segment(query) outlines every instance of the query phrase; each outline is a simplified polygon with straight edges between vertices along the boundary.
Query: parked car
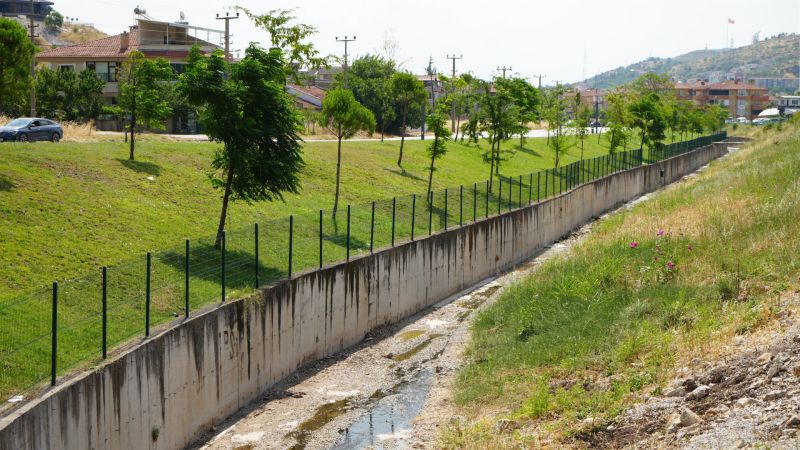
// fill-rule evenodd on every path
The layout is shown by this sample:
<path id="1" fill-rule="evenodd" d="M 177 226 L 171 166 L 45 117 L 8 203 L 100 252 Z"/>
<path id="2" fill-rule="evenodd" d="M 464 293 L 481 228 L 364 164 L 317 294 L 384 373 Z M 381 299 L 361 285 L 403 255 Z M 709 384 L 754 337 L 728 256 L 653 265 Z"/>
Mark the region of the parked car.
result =
<path id="1" fill-rule="evenodd" d="M 36 141 L 44 141 L 59 142 L 63 136 L 63 127 L 59 124 L 51 120 L 39 118 L 18 118 L 12 120 L 4 126 L 0 127 L 0 142 L 9 141 L 17 141 L 21 142 Z"/>
<path id="2" fill-rule="evenodd" d="M 751 123 L 750 120 L 743 116 L 741 116 L 736 119 L 736 120 L 737 123 L 742 124 L 749 124 Z"/>

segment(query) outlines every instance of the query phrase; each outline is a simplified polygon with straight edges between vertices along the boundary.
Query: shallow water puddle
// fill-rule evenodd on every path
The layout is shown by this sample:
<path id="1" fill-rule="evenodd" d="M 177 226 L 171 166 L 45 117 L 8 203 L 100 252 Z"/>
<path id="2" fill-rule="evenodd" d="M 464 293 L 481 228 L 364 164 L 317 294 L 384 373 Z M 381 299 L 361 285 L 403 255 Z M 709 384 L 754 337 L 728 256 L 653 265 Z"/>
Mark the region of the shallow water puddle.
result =
<path id="1" fill-rule="evenodd" d="M 329 423 L 337 417 L 347 412 L 350 403 L 348 399 L 341 399 L 318 407 L 315 413 L 312 417 L 300 424 L 297 430 L 287 434 L 285 437 L 295 439 L 296 443 L 289 449 L 294 450 L 300 450 L 304 449 L 311 434 Z"/>
<path id="2" fill-rule="evenodd" d="M 424 405 L 433 380 L 433 373 L 428 370 L 422 370 L 410 382 L 399 385 L 395 390 L 396 394 L 389 394 L 383 391 L 372 397 L 377 399 L 373 407 L 345 430 L 336 444 L 330 448 L 338 450 L 367 448 L 384 448 L 384 443 L 388 444 L 394 441 L 390 448 L 402 447 L 396 443 L 405 439 L 411 427 L 413 418 L 417 416 Z"/>

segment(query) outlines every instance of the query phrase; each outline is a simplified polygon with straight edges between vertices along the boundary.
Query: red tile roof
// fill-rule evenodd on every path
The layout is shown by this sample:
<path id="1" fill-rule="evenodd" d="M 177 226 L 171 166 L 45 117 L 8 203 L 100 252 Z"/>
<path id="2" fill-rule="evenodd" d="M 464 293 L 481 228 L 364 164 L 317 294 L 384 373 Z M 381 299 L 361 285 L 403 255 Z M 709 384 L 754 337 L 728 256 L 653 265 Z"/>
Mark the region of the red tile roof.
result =
<path id="1" fill-rule="evenodd" d="M 129 39 L 129 45 L 125 50 L 120 49 L 122 37 L 122 34 L 72 45 L 56 48 L 38 53 L 36 56 L 37 61 L 59 58 L 98 58 L 123 59 L 132 51 L 137 49 L 139 44 L 139 29 L 133 29 L 128 33 Z"/>
<path id="2" fill-rule="evenodd" d="M 300 91 L 312 96 L 320 99 L 324 99 L 326 95 L 326 91 L 316 86 L 302 86 L 292 84 L 288 85 L 293 89 Z"/>

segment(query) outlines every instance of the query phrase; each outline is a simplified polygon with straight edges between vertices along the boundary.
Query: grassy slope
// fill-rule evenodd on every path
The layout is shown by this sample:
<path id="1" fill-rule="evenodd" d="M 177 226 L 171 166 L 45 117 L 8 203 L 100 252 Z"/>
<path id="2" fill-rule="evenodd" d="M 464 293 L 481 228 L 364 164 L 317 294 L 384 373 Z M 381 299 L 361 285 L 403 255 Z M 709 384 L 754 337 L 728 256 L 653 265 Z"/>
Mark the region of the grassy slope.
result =
<path id="1" fill-rule="evenodd" d="M 137 162 L 127 162 L 127 149 L 124 143 L 75 143 L 22 145 L 0 144 L 0 299 L 29 288 L 43 286 L 55 279 L 72 278 L 104 264 L 113 264 L 149 250 L 175 246 L 184 239 L 213 235 L 219 217 L 220 193 L 211 188 L 207 175 L 215 143 L 143 142 L 137 149 Z M 428 159 L 422 141 L 412 140 L 406 143 L 405 161 L 406 175 L 395 166 L 399 142 L 361 142 L 343 143 L 342 202 L 357 204 L 425 191 Z M 234 203 L 230 211 L 228 228 L 249 226 L 256 221 L 332 208 L 336 154 L 336 143 L 307 143 L 304 150 L 307 166 L 302 175 L 301 194 L 287 196 L 286 202 Z M 436 164 L 440 169 L 434 174 L 434 188 L 452 187 L 487 179 L 489 169 L 477 148 L 451 143 L 448 154 Z M 501 169 L 504 175 L 526 174 L 552 165 L 552 156 L 545 148 L 544 139 L 527 140 L 526 148 L 509 154 Z M 605 153 L 594 138 L 587 140 L 587 157 Z M 580 150 L 573 148 L 569 153 L 568 162 L 574 161 Z"/>
<path id="2" fill-rule="evenodd" d="M 736 333 L 747 333 L 771 317 L 770 303 L 783 291 L 796 284 L 800 246 L 800 185 L 795 174 L 800 173 L 800 132 L 797 128 L 780 133 L 753 131 L 761 141 L 726 160 L 714 163 L 698 180 L 655 196 L 652 200 L 606 220 L 567 257 L 548 262 L 526 280 L 508 290 L 497 303 L 478 316 L 468 354 L 469 363 L 459 375 L 456 399 L 470 423 L 466 428 L 452 427 L 443 434 L 443 447 L 514 446 L 547 442 L 556 445 L 579 444 L 572 440 L 588 429 L 579 422 L 586 417 L 597 418 L 596 426 L 603 426 L 640 394 L 658 392 L 676 363 L 712 353 L 718 344 Z M 529 424 L 521 430 L 498 438 L 491 430 L 495 419 L 508 416 Z M 670 260 L 677 265 L 671 270 L 665 266 Z"/>

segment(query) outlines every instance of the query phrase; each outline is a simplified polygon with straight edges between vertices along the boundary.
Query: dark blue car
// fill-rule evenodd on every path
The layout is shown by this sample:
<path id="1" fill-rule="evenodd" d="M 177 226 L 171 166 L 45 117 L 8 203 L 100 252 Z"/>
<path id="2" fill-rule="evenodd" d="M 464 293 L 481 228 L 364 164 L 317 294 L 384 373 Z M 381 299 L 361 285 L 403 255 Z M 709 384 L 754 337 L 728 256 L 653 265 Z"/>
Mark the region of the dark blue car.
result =
<path id="1" fill-rule="evenodd" d="M 11 141 L 27 142 L 32 141 L 44 141 L 59 142 L 63 135 L 63 129 L 61 125 L 51 120 L 38 118 L 16 118 L 0 128 L 0 142 Z"/>

